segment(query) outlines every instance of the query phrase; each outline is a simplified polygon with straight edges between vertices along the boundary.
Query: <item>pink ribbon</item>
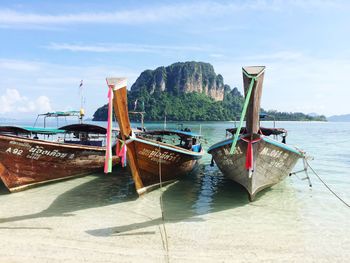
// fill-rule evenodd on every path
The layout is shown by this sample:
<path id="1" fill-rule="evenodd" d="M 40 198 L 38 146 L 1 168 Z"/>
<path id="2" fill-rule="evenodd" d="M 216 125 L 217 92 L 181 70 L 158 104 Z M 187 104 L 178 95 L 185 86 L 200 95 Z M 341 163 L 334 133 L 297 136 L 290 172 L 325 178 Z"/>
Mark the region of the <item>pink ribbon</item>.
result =
<path id="1" fill-rule="evenodd" d="M 120 140 L 118 139 L 116 147 L 116 155 L 119 157 L 121 157 L 121 163 L 122 167 L 126 167 L 127 163 L 127 148 L 126 144 L 122 141 L 121 140 L 122 144 L 121 150 L 120 147 Z"/>
<path id="2" fill-rule="evenodd" d="M 104 170 L 105 173 L 110 173 L 112 170 L 112 115 L 113 107 L 112 109 L 113 103 L 113 91 L 111 86 L 109 86 L 108 95 L 108 114 L 107 131 L 106 152 Z"/>

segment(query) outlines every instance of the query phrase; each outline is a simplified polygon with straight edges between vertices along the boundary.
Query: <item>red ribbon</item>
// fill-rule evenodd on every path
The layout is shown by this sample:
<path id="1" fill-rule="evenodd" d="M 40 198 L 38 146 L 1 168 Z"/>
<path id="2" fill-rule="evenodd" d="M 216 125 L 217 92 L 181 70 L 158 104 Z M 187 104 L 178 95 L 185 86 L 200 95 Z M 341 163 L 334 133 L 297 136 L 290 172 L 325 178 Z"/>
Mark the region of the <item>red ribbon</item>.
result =
<path id="1" fill-rule="evenodd" d="M 254 162 L 253 157 L 253 146 L 252 148 L 253 143 L 255 143 L 261 140 L 263 138 L 260 138 L 253 140 L 248 139 L 244 138 L 240 138 L 244 141 L 248 143 L 247 147 L 246 156 L 246 160 L 245 167 L 247 170 L 251 170 L 253 167 Z"/>

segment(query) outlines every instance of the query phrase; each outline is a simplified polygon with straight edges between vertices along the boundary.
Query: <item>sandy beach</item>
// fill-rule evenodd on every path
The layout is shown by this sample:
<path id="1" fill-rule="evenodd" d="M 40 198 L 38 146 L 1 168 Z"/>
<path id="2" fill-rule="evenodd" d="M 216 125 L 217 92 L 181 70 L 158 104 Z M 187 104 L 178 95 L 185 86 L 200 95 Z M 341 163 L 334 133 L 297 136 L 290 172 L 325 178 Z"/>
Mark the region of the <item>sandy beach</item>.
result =
<path id="1" fill-rule="evenodd" d="M 348 226 L 349 210 L 331 197 L 321 200 L 317 187 L 311 191 L 296 182 L 291 178 L 265 192 L 254 202 L 250 204 L 242 189 L 219 176 L 212 175 L 212 169 L 203 167 L 195 175 L 139 198 L 137 197 L 130 179 L 124 172 L 110 176 L 99 174 L 48 185 L 13 194 L 6 194 L 4 188 L 0 197 L 1 214 L 0 223 L 0 262 L 272 262 L 345 262 L 350 256 L 350 234 Z M 162 219 L 160 200 L 162 194 L 164 221 Z M 324 206 L 323 209 L 309 209 L 314 206 Z M 330 204 L 333 208 L 329 211 Z"/>

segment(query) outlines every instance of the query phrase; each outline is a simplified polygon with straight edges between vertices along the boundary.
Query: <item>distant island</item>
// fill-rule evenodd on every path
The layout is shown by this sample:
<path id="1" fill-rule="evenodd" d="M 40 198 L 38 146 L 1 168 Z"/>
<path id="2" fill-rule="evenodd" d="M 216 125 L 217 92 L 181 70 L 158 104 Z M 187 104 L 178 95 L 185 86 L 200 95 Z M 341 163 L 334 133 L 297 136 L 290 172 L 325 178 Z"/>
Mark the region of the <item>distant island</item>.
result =
<path id="1" fill-rule="evenodd" d="M 350 114 L 346 114 L 344 115 L 336 115 L 328 117 L 327 120 L 333 122 L 350 122 Z"/>
<path id="2" fill-rule="evenodd" d="M 128 92 L 128 103 L 129 111 L 145 111 L 145 121 L 163 121 L 166 114 L 167 121 L 223 121 L 239 119 L 243 104 L 244 98 L 237 88 L 232 88 L 224 82 L 222 75 L 216 74 L 212 65 L 208 63 L 191 61 L 193 62 L 178 62 L 166 67 L 159 67 L 154 70 L 144 70 Z M 326 121 L 326 116 L 311 116 L 301 113 L 292 113 L 273 111 L 266 111 L 262 108 L 261 111 L 270 115 L 266 119 L 301 121 Z M 93 116 L 94 121 L 107 121 L 107 104 L 97 109 Z M 130 118 L 134 120 L 138 119 L 138 116 L 131 115 Z"/>

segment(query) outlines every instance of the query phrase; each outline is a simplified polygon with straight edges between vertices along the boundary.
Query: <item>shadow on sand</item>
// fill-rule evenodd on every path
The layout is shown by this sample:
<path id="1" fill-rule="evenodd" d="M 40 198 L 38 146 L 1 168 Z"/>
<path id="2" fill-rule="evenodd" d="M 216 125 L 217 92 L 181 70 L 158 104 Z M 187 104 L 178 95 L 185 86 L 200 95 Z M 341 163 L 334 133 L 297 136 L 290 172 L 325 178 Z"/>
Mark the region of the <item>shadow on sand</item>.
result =
<path id="1" fill-rule="evenodd" d="M 182 221 L 193 222 L 200 222 L 204 220 L 200 216 L 250 204 L 247 193 L 243 187 L 230 180 L 223 177 L 216 167 L 213 168 L 208 165 L 202 165 L 189 176 L 180 181 L 168 186 L 166 190 L 162 193 L 163 214 L 165 222 L 178 222 Z M 160 217 L 146 221 L 125 225 L 85 231 L 90 235 L 104 237 L 115 235 L 117 236 L 126 235 L 136 235 L 155 234 L 151 231 L 142 231 L 143 228 L 159 225 L 163 223 L 163 219 Z M 270 190 L 259 192 L 257 199 L 263 195 Z M 137 232 L 127 233 L 127 232 L 137 230 L 142 230 Z"/>
<path id="2" fill-rule="evenodd" d="M 6 187 L 2 181 L 0 179 L 0 196 L 3 195 L 9 194 L 10 192 Z"/>
<path id="3" fill-rule="evenodd" d="M 187 221 L 197 222 L 204 221 L 200 216 L 250 204 L 246 191 L 239 185 L 223 177 L 216 167 L 213 168 L 208 165 L 201 165 L 193 173 L 182 180 L 167 187 L 162 195 L 163 215 L 166 222 L 172 222 Z M 74 212 L 86 209 L 111 205 L 123 202 L 136 200 L 138 196 L 135 190 L 133 182 L 130 175 L 127 171 L 120 168 L 115 171 L 112 175 L 96 174 L 96 178 L 86 183 L 80 185 L 58 196 L 47 209 L 37 213 L 16 216 L 5 218 L 0 218 L 0 223 L 19 221 L 37 218 L 50 217 L 65 217 L 74 216 Z M 155 234 L 151 231 L 143 231 L 126 233 L 133 230 L 141 230 L 148 227 L 163 224 L 163 219 L 159 217 L 154 219 L 150 217 L 148 221 L 103 229 L 87 230 L 86 232 L 94 236 L 129 235 L 138 235 Z M 9 194 L 5 187 L 0 187 L 0 194 Z M 257 198 L 265 193 L 267 191 L 262 191 Z"/>
<path id="4" fill-rule="evenodd" d="M 116 169 L 116 172 L 110 175 L 100 174 L 96 174 L 97 177 L 88 182 L 80 185 L 58 196 L 48 208 L 38 213 L 17 216 L 6 218 L 0 218 L 0 223 L 11 222 L 36 218 L 46 217 L 71 216 L 73 212 L 90 208 L 105 206 L 137 199 L 138 197 L 134 187 L 133 182 L 126 170 Z"/>

